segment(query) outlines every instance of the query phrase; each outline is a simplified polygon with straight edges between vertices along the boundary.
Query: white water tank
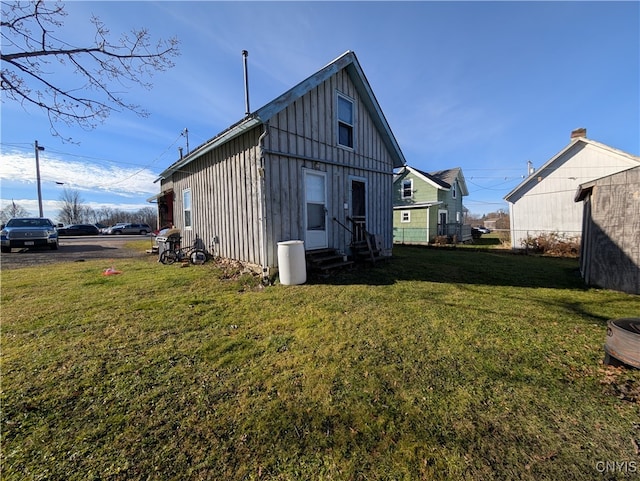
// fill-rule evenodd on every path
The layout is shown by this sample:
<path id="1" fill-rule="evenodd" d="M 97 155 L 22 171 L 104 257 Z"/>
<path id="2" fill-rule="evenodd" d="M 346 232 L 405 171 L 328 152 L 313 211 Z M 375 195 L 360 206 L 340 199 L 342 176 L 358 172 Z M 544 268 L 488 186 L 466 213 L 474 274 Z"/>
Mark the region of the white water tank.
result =
<path id="1" fill-rule="evenodd" d="M 300 240 L 291 240 L 289 241 L 278 242 L 278 264 L 280 283 L 286 285 L 296 285 L 306 283 L 306 260 L 305 255 L 304 242 Z"/>

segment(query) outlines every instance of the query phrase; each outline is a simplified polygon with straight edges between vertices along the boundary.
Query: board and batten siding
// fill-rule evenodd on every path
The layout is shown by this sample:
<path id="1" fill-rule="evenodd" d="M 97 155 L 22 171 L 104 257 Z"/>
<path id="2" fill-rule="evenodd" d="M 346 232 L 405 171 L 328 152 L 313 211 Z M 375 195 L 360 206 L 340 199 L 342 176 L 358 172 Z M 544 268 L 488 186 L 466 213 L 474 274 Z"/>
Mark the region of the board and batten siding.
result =
<path id="1" fill-rule="evenodd" d="M 393 158 L 350 77 L 344 69 L 319 84 L 258 125 L 194 159 L 161 183 L 163 192 L 173 186 L 175 225 L 182 229 L 183 245 L 190 245 L 197 234 L 216 255 L 241 261 L 270 270 L 278 265 L 277 254 L 278 241 L 305 240 L 305 195 L 304 176 L 306 171 L 323 172 L 326 177 L 326 194 L 328 247 L 347 253 L 352 235 L 334 222 L 334 218 L 348 226 L 347 216 L 351 215 L 351 181 L 357 180 L 365 183 L 367 203 L 367 230 L 381 237 L 383 247 L 390 253 L 392 246 L 392 192 Z M 338 147 L 336 113 L 338 92 L 354 102 L 354 149 Z M 184 229 L 183 191 L 191 189 L 192 207 L 192 229 Z"/>
<path id="2" fill-rule="evenodd" d="M 393 160 L 349 77 L 343 69 L 305 94 L 269 120 L 268 133 L 264 140 L 265 149 L 266 215 L 269 221 L 267 227 L 268 265 L 277 265 L 277 242 L 289 240 L 304 239 L 305 220 L 304 215 L 304 174 L 306 170 L 324 172 L 326 176 L 328 246 L 346 252 L 351 240 L 351 234 L 334 222 L 334 217 L 343 224 L 350 225 L 346 218 L 351 214 L 351 180 L 365 182 L 367 195 L 367 229 L 374 234 L 382 235 L 385 249 L 390 250 L 392 246 L 392 186 Z M 337 132 L 336 113 L 338 92 L 354 102 L 354 150 L 337 146 Z"/>
<path id="3" fill-rule="evenodd" d="M 640 294 L 640 166 L 595 181 L 590 194 L 584 200 L 583 236 L 580 259 L 580 271 L 586 283 L 608 289 L 613 289 L 632 294 Z"/>
<path id="4" fill-rule="evenodd" d="M 258 139 L 262 131 L 262 127 L 257 127 L 196 159 L 172 175 L 172 182 L 175 195 L 174 206 L 174 216 L 177 226 L 182 226 L 182 246 L 191 245 L 197 233 L 211 252 L 226 258 L 236 259 L 256 265 L 261 265 L 260 201 Z M 191 189 L 192 209 L 192 227 L 185 230 L 183 192 L 187 189 Z"/>

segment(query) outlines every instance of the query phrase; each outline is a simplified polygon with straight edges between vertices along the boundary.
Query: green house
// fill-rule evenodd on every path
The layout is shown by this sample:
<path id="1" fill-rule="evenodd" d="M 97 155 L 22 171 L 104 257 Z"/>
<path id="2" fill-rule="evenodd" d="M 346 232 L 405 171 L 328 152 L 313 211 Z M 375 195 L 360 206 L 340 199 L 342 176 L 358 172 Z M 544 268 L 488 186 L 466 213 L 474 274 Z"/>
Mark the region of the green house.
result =
<path id="1" fill-rule="evenodd" d="M 393 217 L 394 243 L 416 244 L 433 243 L 439 238 L 451 243 L 471 241 L 471 226 L 463 224 L 464 215 L 463 198 L 469 194 L 461 168 L 456 168 L 427 173 L 405 165 L 394 177 L 393 187 Z"/>

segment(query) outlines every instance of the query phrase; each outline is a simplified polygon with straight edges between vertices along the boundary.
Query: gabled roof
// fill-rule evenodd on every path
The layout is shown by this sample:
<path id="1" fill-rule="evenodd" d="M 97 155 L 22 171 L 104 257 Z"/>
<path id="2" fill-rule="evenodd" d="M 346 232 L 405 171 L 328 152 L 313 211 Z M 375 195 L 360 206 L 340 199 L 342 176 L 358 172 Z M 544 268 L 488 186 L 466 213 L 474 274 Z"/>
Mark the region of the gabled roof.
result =
<path id="1" fill-rule="evenodd" d="M 576 137 L 563 149 L 549 160 L 545 164 L 528 176 L 516 187 L 503 198 L 510 203 L 510 199 L 529 189 L 538 183 L 538 177 L 546 178 L 549 174 L 559 167 L 565 162 L 560 161 L 566 153 L 576 146 L 581 147 L 585 147 L 589 145 L 606 150 L 614 154 L 619 155 L 640 163 L 640 158 L 633 155 L 598 142 L 584 137 Z"/>
<path id="2" fill-rule="evenodd" d="M 588 182 L 580 184 L 577 189 L 574 199 L 575 202 L 583 201 L 591 192 L 594 186 L 603 179 L 614 176 L 622 174 L 635 169 L 640 169 L 640 165 L 619 172 L 613 173 L 603 177 L 598 178 Z"/>
<path id="3" fill-rule="evenodd" d="M 450 186 L 457 180 L 459 185 L 461 189 L 461 194 L 464 196 L 468 195 L 468 191 L 464 177 L 462 173 L 462 169 L 458 167 L 452 169 L 442 170 L 429 173 L 432 177 L 440 180 L 446 184 Z"/>
<path id="4" fill-rule="evenodd" d="M 469 194 L 464 177 L 462 173 L 462 169 L 458 167 L 451 169 L 442 170 L 429 173 L 420 170 L 406 165 L 404 168 L 412 173 L 419 178 L 439 189 L 444 190 L 450 190 L 452 185 L 457 178 L 463 197 Z M 395 181 L 400 176 L 396 176 Z"/>
<path id="5" fill-rule="evenodd" d="M 370 115 L 374 124 L 381 134 L 382 139 L 393 159 L 393 168 L 404 166 L 406 161 L 376 98 L 353 51 L 348 51 L 328 64 L 320 70 L 259 109 L 225 130 L 195 149 L 185 157 L 176 162 L 160 174 L 160 178 L 166 178 L 200 156 L 223 144 L 260 124 L 264 124 L 295 101 L 343 69 L 347 72 Z"/>

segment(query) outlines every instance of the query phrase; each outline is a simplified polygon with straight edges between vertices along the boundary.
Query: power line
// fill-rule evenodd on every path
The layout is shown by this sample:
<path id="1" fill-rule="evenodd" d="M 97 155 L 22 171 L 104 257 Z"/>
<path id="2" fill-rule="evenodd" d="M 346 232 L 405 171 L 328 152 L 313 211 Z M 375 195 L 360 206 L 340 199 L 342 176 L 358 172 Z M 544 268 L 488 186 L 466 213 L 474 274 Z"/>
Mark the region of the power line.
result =
<path id="1" fill-rule="evenodd" d="M 99 161 L 123 165 L 129 165 L 139 167 L 141 166 L 137 163 L 129 162 L 107 158 L 91 156 L 67 152 L 47 147 L 47 152 L 54 153 L 62 156 L 71 157 L 79 159 L 84 159 L 100 163 Z M 164 151 L 151 161 L 143 166 L 142 165 L 141 171 L 149 167 L 161 159 L 170 149 L 174 147 L 182 135 L 180 133 L 176 138 Z M 26 155 L 32 149 L 32 144 L 22 143 L 8 143 L 4 142 L 0 144 L 3 147 L 17 147 L 22 150 L 23 150 Z"/>

